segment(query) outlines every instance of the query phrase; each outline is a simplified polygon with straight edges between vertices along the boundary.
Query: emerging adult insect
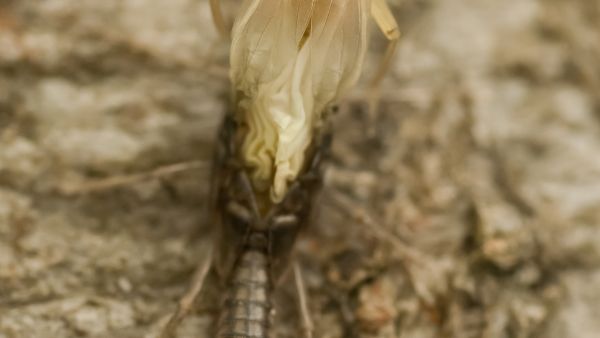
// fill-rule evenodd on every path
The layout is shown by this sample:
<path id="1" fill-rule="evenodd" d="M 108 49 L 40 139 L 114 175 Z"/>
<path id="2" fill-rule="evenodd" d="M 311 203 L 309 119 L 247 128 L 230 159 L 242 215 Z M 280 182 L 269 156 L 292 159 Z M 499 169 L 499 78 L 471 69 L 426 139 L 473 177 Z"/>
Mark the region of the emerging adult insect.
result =
<path id="1" fill-rule="evenodd" d="M 321 160 L 328 149 L 330 131 L 326 112 L 336 100 L 355 84 L 360 74 L 367 46 L 367 21 L 371 15 L 390 42 L 382 63 L 371 84 L 376 89 L 391 61 L 399 33 L 396 23 L 385 0 L 244 0 L 233 27 L 230 59 L 233 94 L 232 107 L 225 117 L 220 133 L 213 169 L 211 210 L 217 233 L 216 249 L 213 254 L 216 271 L 228 287 L 219 320 L 217 337 L 269 338 L 271 304 L 270 293 L 288 267 L 296 236 L 309 222 L 313 202 L 320 185 L 322 174 Z M 212 258 L 207 258 L 200 269 L 191 291 L 183 298 L 162 335 L 171 336 L 177 324 L 188 310 L 201 287 Z M 293 265 L 305 336 L 312 337 L 312 325 L 307 311 L 306 295 L 298 267 Z M 216 26 L 224 36 L 227 31 L 217 0 L 210 0 Z"/>

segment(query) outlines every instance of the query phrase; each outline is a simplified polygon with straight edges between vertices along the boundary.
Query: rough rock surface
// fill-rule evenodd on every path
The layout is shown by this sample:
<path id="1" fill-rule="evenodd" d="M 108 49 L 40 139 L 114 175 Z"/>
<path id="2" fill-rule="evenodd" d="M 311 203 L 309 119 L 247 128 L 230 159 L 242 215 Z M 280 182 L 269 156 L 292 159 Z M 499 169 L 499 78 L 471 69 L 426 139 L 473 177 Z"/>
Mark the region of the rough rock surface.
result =
<path id="1" fill-rule="evenodd" d="M 600 2 L 584 0 L 390 0 L 404 34 L 393 66 L 384 82 L 379 113 L 369 116 L 361 87 L 343 102 L 335 119 L 336 135 L 320 211 L 314 225 L 298 243 L 298 253 L 308 288 L 317 337 L 490 337 L 596 338 L 600 329 L 600 80 Z M 0 338 L 76 337 L 154 337 L 188 285 L 194 269 L 204 255 L 211 225 L 204 209 L 209 182 L 208 169 L 215 132 L 227 102 L 227 48 L 212 26 L 207 1 L 179 0 L 45 0 L 0 0 Z M 218 309 L 219 282 L 212 276 L 191 314 L 178 329 L 179 337 L 208 337 Z M 297 337 L 298 324 L 293 283 L 283 283 L 277 295 L 276 330 L 280 337 Z M 371 52 L 362 83 L 367 83 L 386 41 L 373 29 Z"/>

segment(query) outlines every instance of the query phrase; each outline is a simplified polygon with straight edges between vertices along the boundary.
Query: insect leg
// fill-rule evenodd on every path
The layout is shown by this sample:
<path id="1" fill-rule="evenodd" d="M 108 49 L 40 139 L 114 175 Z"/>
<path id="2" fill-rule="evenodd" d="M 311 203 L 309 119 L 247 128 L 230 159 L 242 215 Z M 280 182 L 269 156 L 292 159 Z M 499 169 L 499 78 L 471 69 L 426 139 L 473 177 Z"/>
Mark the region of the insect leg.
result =
<path id="1" fill-rule="evenodd" d="M 223 38 L 227 38 L 229 35 L 228 30 L 228 26 L 225 21 L 222 10 L 220 4 L 220 0 L 209 0 L 212 17 L 216 28 L 219 33 Z"/>
<path id="2" fill-rule="evenodd" d="M 210 247 L 206 256 L 203 261 L 199 264 L 196 270 L 191 284 L 185 294 L 179 301 L 175 311 L 161 332 L 159 338 L 172 338 L 179 324 L 190 312 L 193 304 L 202 289 L 204 282 L 212 264 L 213 258 L 213 252 L 212 247 Z"/>
<path id="3" fill-rule="evenodd" d="M 251 208 L 255 222 L 262 222 L 258 205 L 252 184 L 248 175 L 245 171 L 241 171 L 239 175 L 240 182 L 245 191 L 243 192 L 245 193 Z"/>
<path id="4" fill-rule="evenodd" d="M 308 308 L 308 304 L 306 288 L 302 277 L 302 273 L 299 265 L 296 260 L 293 264 L 294 276 L 296 287 L 298 294 L 298 304 L 305 338 L 312 338 L 313 336 L 314 327 Z"/>
<path id="5" fill-rule="evenodd" d="M 380 97 L 380 85 L 393 60 L 398 41 L 400 37 L 400 32 L 396 21 L 388 5 L 385 0 L 371 0 L 371 14 L 380 29 L 388 40 L 388 44 L 382 60 L 369 86 L 369 116 L 374 117 L 377 111 Z"/>
<path id="6" fill-rule="evenodd" d="M 389 42 L 382 61 L 375 76 L 370 83 L 372 87 L 378 86 L 382 80 L 386 72 L 390 67 L 400 35 L 398 25 L 388 5 L 385 0 L 371 0 L 371 14 L 378 26 Z"/>

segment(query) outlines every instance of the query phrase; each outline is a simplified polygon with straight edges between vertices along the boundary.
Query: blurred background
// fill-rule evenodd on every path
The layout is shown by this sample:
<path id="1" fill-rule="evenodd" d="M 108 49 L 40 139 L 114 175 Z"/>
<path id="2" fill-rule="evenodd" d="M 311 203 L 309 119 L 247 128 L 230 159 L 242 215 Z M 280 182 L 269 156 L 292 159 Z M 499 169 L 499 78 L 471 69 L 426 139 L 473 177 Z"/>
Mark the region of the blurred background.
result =
<path id="1" fill-rule="evenodd" d="M 334 119 L 336 134 L 319 212 L 313 226 L 298 243 L 298 254 L 308 285 L 316 337 L 490 337 L 596 338 L 600 329 L 600 128 L 600 0 L 395 0 L 390 2 L 403 33 L 396 58 L 383 84 L 381 108 L 375 116 L 367 114 L 364 88 L 385 47 L 385 40 L 373 25 L 370 53 L 361 85 L 344 101 Z M 154 337 L 189 284 L 192 272 L 205 253 L 210 221 L 205 216 L 209 166 L 215 133 L 228 102 L 227 43 L 218 39 L 206 0 L 0 0 L 0 338 L 76 337 Z M 190 316 L 181 325 L 178 337 L 208 337 L 219 305 L 219 283 L 213 275 Z M 285 283 L 278 290 L 275 330 L 280 338 L 299 336 L 293 283 Z M 231 18 L 235 12 L 235 0 L 223 6 Z"/>

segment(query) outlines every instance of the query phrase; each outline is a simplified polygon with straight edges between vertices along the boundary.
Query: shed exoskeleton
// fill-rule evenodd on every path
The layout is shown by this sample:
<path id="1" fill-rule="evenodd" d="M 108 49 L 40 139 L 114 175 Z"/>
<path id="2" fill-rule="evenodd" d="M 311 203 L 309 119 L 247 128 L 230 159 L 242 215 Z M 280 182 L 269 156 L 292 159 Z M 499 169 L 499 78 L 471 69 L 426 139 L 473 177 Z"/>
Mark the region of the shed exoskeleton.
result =
<path id="1" fill-rule="evenodd" d="M 312 207 L 321 184 L 322 172 L 322 159 L 328 150 L 330 141 L 329 127 L 322 127 L 311 148 L 308 162 L 281 202 L 273 203 L 267 194 L 256 193 L 248 176 L 246 166 L 239 161 L 239 147 L 236 141 L 244 131 L 232 115 L 227 115 L 221 128 L 213 178 L 214 223 L 218 232 L 215 255 L 215 267 L 228 290 L 223 302 L 218 328 L 218 337 L 268 337 L 270 322 L 271 292 L 291 265 L 289 261 L 298 233 L 309 224 L 312 213 Z"/>

